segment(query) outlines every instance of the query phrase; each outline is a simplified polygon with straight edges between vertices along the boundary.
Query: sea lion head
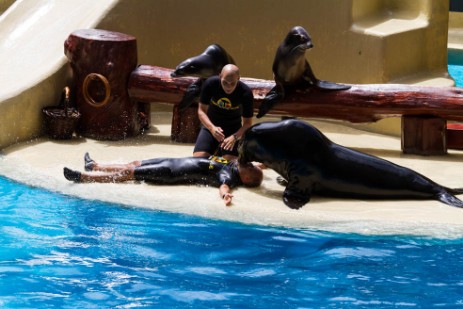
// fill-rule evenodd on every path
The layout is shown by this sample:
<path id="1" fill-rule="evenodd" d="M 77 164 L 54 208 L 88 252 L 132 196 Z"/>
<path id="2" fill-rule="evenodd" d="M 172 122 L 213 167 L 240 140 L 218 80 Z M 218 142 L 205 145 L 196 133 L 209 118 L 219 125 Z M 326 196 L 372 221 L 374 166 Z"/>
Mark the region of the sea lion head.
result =
<path id="1" fill-rule="evenodd" d="M 305 50 L 309 49 L 313 47 L 312 39 L 308 33 L 304 28 L 300 26 L 295 26 L 297 27 L 292 28 L 290 32 L 287 35 L 284 41 L 284 45 L 294 50 L 296 49 L 305 52 Z"/>
<path id="2" fill-rule="evenodd" d="M 199 55 L 189 58 L 180 63 L 176 68 L 171 74 L 171 77 L 192 76 L 194 77 L 207 78 L 214 75 L 218 75 L 223 67 L 227 64 L 233 64 L 235 63 L 232 57 L 228 54 L 224 48 L 217 44 L 212 44 L 206 48 L 204 52 Z"/>
<path id="3" fill-rule="evenodd" d="M 205 66 L 204 63 L 200 62 L 197 57 L 192 57 L 182 62 L 176 67 L 175 71 L 171 73 L 171 77 L 191 76 L 198 77 L 208 77 L 213 75 L 213 70 L 209 66 Z"/>

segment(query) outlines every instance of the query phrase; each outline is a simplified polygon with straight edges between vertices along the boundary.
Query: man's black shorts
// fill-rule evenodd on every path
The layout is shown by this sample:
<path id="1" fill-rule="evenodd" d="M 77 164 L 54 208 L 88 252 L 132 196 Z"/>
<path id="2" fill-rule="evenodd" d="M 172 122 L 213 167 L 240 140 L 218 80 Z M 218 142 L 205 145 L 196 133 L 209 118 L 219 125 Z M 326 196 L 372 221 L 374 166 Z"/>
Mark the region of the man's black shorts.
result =
<path id="1" fill-rule="evenodd" d="M 217 155 L 221 156 L 226 155 L 231 155 L 238 156 L 238 150 L 237 152 L 238 143 L 235 143 L 234 147 L 232 151 L 228 151 L 223 149 L 219 147 L 220 143 L 215 139 L 208 129 L 203 126 L 201 126 L 200 132 L 199 132 L 194 149 L 194 152 L 206 152 L 212 155 Z M 226 137 L 227 137 L 237 132 L 239 128 L 234 128 L 231 130 L 225 130 L 224 128 L 224 133 Z"/>

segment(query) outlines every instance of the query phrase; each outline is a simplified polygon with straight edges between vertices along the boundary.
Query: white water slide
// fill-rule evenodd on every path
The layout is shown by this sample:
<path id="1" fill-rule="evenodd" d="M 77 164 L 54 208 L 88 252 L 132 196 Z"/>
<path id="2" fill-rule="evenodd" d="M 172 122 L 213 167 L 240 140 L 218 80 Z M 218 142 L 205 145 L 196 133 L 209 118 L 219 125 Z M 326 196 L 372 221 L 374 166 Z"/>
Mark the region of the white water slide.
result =
<path id="1" fill-rule="evenodd" d="M 118 1 L 114 0 L 19 0 L 13 2 L 0 17 L 0 138 L 0 149 L 16 142 L 29 139 L 35 135 L 39 134 L 41 125 L 40 111 L 42 107 L 55 104 L 60 91 L 66 84 L 66 60 L 63 44 L 70 33 L 77 29 L 94 27 Z"/>

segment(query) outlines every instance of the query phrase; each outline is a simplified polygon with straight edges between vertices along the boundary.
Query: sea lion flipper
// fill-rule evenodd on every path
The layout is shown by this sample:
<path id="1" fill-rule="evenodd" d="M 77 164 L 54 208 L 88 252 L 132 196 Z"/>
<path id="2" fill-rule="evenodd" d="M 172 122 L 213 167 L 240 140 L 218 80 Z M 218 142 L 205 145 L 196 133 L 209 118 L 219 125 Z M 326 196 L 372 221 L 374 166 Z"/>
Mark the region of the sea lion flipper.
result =
<path id="1" fill-rule="evenodd" d="M 459 199 L 453 195 L 446 191 L 444 191 L 439 194 L 438 195 L 438 200 L 448 205 L 456 207 L 463 208 L 463 201 Z"/>
<path id="2" fill-rule="evenodd" d="M 179 107 L 181 111 L 185 110 L 187 108 L 199 97 L 202 85 L 204 81 L 205 80 L 200 78 L 195 82 L 189 85 L 185 92 L 183 97 L 179 104 Z"/>
<path id="3" fill-rule="evenodd" d="M 256 117 L 261 118 L 265 115 L 277 104 L 281 102 L 284 98 L 284 92 L 281 92 L 281 88 L 276 86 L 270 90 L 265 97 L 262 102 L 259 108 L 259 111 Z"/>
<path id="4" fill-rule="evenodd" d="M 352 87 L 349 85 L 344 84 L 340 84 L 328 81 L 320 80 L 316 77 L 308 61 L 306 61 L 305 64 L 305 70 L 303 75 L 303 79 L 309 83 L 312 87 L 312 85 L 319 89 L 335 91 L 338 90 L 346 90 Z"/>
<path id="5" fill-rule="evenodd" d="M 303 191 L 297 187 L 295 186 L 287 186 L 283 194 L 283 200 L 285 204 L 289 207 L 293 209 L 298 209 L 302 207 L 302 206 L 310 201 L 311 195 L 307 193 L 303 193 Z M 306 191 L 308 190 L 303 190 Z"/>
<path id="6" fill-rule="evenodd" d="M 334 91 L 339 90 L 346 90 L 351 88 L 351 86 L 349 85 L 344 84 L 340 84 L 332 82 L 320 80 L 316 80 L 318 81 L 314 84 L 317 88 L 325 90 L 330 90 Z"/>

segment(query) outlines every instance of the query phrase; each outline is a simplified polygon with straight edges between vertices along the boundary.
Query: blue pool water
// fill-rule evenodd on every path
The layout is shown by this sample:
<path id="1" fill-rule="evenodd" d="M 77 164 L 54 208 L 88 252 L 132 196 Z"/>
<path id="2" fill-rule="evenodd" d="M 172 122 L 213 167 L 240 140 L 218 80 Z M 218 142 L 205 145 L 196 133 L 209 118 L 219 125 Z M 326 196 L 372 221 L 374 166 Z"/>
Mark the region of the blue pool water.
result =
<path id="1" fill-rule="evenodd" d="M 456 86 L 459 87 L 463 87 L 463 63 L 462 65 L 456 64 L 452 64 L 454 65 L 449 64 L 448 67 L 449 74 L 454 78 Z"/>
<path id="2" fill-rule="evenodd" d="M 351 234 L 339 234 L 308 230 L 253 226 L 148 210 L 123 207 L 119 205 L 83 200 L 21 185 L 0 177 L 0 223 L 0 308 L 281 308 L 356 308 L 373 307 L 418 308 L 463 306 L 463 239 L 443 240 L 412 237 L 366 236 Z"/>
<path id="3" fill-rule="evenodd" d="M 449 73 L 454 79 L 457 87 L 463 87 L 463 52 L 462 52 L 458 50 L 451 50 L 451 48 L 448 52 L 448 71 Z"/>

